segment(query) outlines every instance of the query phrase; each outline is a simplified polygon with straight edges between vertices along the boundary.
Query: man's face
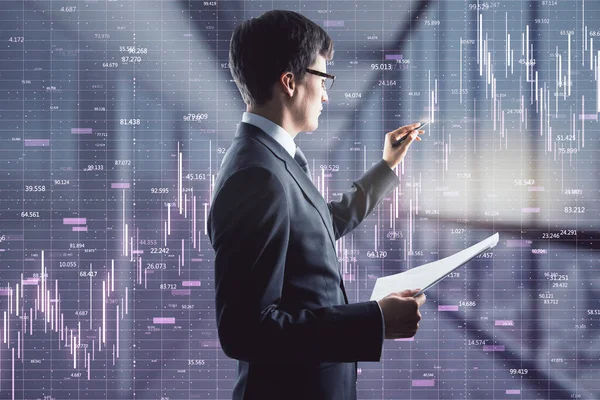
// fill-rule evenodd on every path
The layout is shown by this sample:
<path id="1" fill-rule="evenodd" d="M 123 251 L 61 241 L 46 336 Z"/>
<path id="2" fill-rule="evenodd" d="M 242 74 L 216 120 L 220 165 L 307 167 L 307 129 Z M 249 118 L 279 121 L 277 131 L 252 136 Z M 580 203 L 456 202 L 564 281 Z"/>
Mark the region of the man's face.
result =
<path id="1" fill-rule="evenodd" d="M 293 113 L 296 124 L 300 132 L 311 132 L 316 130 L 318 126 L 318 119 L 322 110 L 322 102 L 328 101 L 328 95 L 322 86 L 323 82 L 326 78 L 316 75 L 307 72 L 302 83 L 298 83 L 298 101 Z M 309 68 L 318 71 L 326 73 L 326 59 L 318 54 L 316 60 Z"/>

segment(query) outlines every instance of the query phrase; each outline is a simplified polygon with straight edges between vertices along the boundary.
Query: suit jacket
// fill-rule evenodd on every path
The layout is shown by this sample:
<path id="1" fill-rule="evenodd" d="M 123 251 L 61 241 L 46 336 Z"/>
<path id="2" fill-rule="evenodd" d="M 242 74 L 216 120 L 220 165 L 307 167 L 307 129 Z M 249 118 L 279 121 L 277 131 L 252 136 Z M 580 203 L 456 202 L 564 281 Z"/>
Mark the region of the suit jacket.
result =
<path id="1" fill-rule="evenodd" d="M 223 160 L 215 182 L 213 196 L 207 224 L 208 235 L 215 252 L 216 315 L 219 341 L 226 355 L 239 361 L 232 399 L 308 399 L 313 400 L 356 399 L 357 361 L 380 361 L 384 336 L 381 310 L 376 301 L 348 304 L 335 247 L 336 240 L 352 231 L 399 183 L 398 177 L 382 159 L 363 175 L 339 201 L 327 203 L 299 165 L 277 141 L 253 125 L 241 122 L 233 142 Z"/>

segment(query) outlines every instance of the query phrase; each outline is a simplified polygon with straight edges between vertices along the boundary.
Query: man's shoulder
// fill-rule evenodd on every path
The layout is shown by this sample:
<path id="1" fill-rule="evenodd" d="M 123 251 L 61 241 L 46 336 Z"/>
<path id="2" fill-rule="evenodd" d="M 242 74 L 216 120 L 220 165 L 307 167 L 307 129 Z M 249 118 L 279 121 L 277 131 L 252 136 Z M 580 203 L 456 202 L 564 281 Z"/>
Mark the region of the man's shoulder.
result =
<path id="1" fill-rule="evenodd" d="M 257 139 L 250 137 L 238 137 L 233 142 L 227 151 L 220 168 L 219 173 L 227 175 L 241 169 L 252 166 L 261 167 L 274 171 L 280 168 L 285 168 L 283 161 L 269 147 Z"/>
<path id="2" fill-rule="evenodd" d="M 214 190 L 216 191 L 227 181 L 234 176 L 241 176 L 251 174 L 263 175 L 266 174 L 281 179 L 286 169 L 284 161 L 279 157 L 267 146 L 256 139 L 245 137 L 237 137 L 226 152 L 221 164 L 215 181 Z"/>

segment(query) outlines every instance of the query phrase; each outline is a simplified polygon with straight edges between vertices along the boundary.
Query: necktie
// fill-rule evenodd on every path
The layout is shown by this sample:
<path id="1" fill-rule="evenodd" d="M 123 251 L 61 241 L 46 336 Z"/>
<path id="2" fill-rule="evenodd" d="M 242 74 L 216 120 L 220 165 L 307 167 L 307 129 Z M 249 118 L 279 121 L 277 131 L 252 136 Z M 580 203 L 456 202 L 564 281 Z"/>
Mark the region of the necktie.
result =
<path id="1" fill-rule="evenodd" d="M 295 160 L 310 179 L 312 179 L 308 168 L 308 161 L 299 147 L 296 147 L 296 150 L 294 158 Z"/>

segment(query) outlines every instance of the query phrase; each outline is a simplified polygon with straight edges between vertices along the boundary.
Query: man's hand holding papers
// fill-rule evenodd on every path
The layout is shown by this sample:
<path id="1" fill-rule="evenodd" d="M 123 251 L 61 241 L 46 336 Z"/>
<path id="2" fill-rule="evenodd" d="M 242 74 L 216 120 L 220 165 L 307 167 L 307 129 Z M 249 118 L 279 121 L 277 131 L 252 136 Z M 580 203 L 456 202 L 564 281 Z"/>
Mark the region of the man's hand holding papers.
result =
<path id="1" fill-rule="evenodd" d="M 385 327 L 385 339 L 392 339 L 413 337 L 417 332 L 421 318 L 419 307 L 425 303 L 424 291 L 441 280 L 451 272 L 474 258 L 478 255 L 496 246 L 499 240 L 499 233 L 493 235 L 470 247 L 443 259 L 411 269 L 401 273 L 377 279 L 371 298 L 377 301 L 382 310 Z M 409 289 L 416 287 L 420 289 Z"/>
<path id="2" fill-rule="evenodd" d="M 385 330 L 385 339 L 409 338 L 414 336 L 418 329 L 421 316 L 419 309 L 426 301 L 425 293 L 418 296 L 412 297 L 421 290 L 415 289 L 390 294 L 378 301 L 384 316 Z"/>

